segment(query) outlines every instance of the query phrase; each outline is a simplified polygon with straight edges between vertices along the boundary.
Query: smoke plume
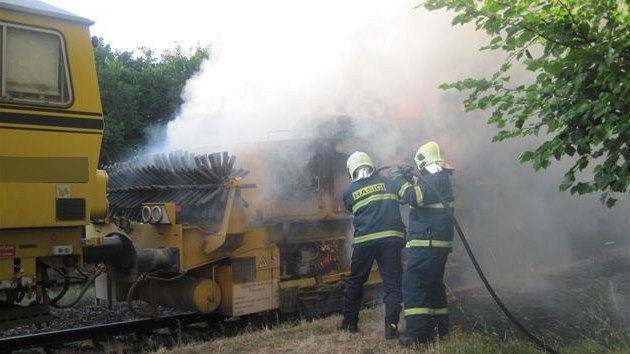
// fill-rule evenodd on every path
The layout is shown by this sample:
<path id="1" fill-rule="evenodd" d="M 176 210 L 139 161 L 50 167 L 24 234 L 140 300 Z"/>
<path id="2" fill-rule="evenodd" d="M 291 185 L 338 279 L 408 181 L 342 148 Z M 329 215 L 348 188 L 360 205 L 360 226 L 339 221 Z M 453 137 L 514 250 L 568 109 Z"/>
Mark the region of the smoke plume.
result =
<path id="1" fill-rule="evenodd" d="M 412 155 L 420 144 L 432 139 L 440 143 L 449 162 L 457 168 L 454 179 L 457 198 L 457 216 L 491 281 L 506 281 L 520 274 L 533 274 L 597 254 L 610 245 L 628 245 L 629 202 L 626 194 L 615 209 L 608 209 L 601 205 L 596 195 L 577 197 L 559 191 L 557 186 L 567 165 L 561 162 L 540 173 L 534 173 L 531 166 L 518 164 L 518 155 L 525 149 L 537 146 L 537 139 L 491 143 L 495 128 L 486 125 L 487 115 L 464 113 L 461 108 L 462 94 L 438 89 L 439 84 L 469 77 L 482 77 L 494 71 L 502 58 L 501 54 L 477 50 L 486 42 L 486 37 L 469 26 L 451 27 L 452 14 L 415 8 L 415 1 L 333 1 L 301 2 L 276 0 L 272 1 L 225 2 L 223 6 L 208 4 L 207 32 L 214 37 L 209 47 L 210 57 L 187 84 L 183 93 L 184 103 L 176 119 L 168 125 L 167 148 L 200 151 L 227 149 L 241 142 L 268 140 L 286 135 L 309 135 L 321 117 L 349 116 L 373 146 L 379 164 L 412 163 Z M 535 281 L 519 286 L 537 286 Z"/>

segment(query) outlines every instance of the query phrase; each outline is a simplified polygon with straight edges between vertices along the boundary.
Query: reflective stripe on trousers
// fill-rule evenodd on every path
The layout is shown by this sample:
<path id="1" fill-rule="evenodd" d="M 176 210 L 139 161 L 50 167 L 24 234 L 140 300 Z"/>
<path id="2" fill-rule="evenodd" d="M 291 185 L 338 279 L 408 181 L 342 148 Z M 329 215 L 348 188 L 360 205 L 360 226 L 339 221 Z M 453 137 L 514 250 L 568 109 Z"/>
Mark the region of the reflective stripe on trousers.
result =
<path id="1" fill-rule="evenodd" d="M 452 248 L 452 241 L 433 240 L 429 240 L 422 239 L 418 240 L 411 240 L 406 243 L 406 248 L 419 247 L 433 247 Z"/>
<path id="2" fill-rule="evenodd" d="M 418 208 L 431 208 L 435 209 L 452 208 L 454 207 L 454 202 L 448 202 L 444 203 L 440 202 L 441 203 L 426 204 L 418 206 Z"/>
<path id="3" fill-rule="evenodd" d="M 404 316 L 419 315 L 441 315 L 448 314 L 448 308 L 405 308 L 404 311 Z"/>
<path id="4" fill-rule="evenodd" d="M 385 238 L 390 237 L 397 237 L 405 239 L 404 238 L 405 234 L 402 232 L 398 231 L 386 230 L 387 231 L 383 231 L 364 235 L 354 237 L 354 244 L 356 244 L 373 240 Z"/>

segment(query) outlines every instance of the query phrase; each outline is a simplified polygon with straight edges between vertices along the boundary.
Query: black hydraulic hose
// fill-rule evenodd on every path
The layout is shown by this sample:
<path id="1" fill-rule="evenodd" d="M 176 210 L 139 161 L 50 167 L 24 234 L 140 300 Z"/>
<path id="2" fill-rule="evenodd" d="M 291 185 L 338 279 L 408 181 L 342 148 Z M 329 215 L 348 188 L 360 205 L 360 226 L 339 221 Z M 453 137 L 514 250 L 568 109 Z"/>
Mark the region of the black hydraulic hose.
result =
<path id="1" fill-rule="evenodd" d="M 72 307 L 76 305 L 82 298 L 88 289 L 94 282 L 99 275 L 103 273 L 104 268 L 99 266 L 96 271 L 85 283 L 76 299 L 70 303 L 65 305 L 60 305 L 56 303 L 58 300 L 50 303 L 50 307 L 51 306 L 55 308 L 64 309 Z"/>
<path id="2" fill-rule="evenodd" d="M 132 285 L 129 290 L 127 296 L 127 303 L 131 313 L 138 317 L 149 317 L 156 318 L 155 310 L 150 314 L 146 313 L 142 313 L 135 309 L 133 305 L 133 299 L 137 286 L 147 278 L 147 273 L 142 273 L 136 280 Z"/>
<path id="3" fill-rule="evenodd" d="M 51 280 L 49 279 L 48 268 L 42 264 L 38 264 L 38 267 L 41 274 L 42 289 L 43 295 L 47 300 L 49 304 L 56 304 L 60 299 L 64 297 L 70 286 L 70 279 L 64 268 L 59 269 L 57 268 L 52 268 L 55 272 L 62 276 L 64 281 L 62 289 L 54 298 L 50 299 L 48 292 L 45 290 L 49 287 L 53 287 L 51 285 Z M 56 285 L 56 282 L 53 284 Z"/>
<path id="4" fill-rule="evenodd" d="M 68 290 L 70 285 L 70 278 L 66 276 L 64 276 L 64 282 L 62 290 L 52 299 L 50 299 L 50 304 L 55 305 L 58 301 L 64 297 Z"/>
<path id="5" fill-rule="evenodd" d="M 67 278 L 70 280 L 81 280 L 85 281 L 88 279 L 88 275 L 84 273 L 80 272 L 78 268 L 75 268 L 75 269 L 81 276 L 82 277 L 73 276 L 69 275 L 65 270 L 66 269 L 62 268 L 64 270 L 63 272 L 56 268 L 52 268 L 55 272 L 65 278 Z"/>
<path id="6" fill-rule="evenodd" d="M 146 274 L 146 278 L 150 280 L 152 280 L 168 282 L 177 280 L 185 276 L 187 274 L 185 273 L 179 273 L 174 276 L 169 278 L 160 277 L 155 275 L 150 274 Z"/>
<path id="7" fill-rule="evenodd" d="M 88 275 L 82 271 L 82 270 L 77 267 L 75 267 L 76 272 L 83 276 L 83 278 L 87 280 L 88 279 Z"/>
<path id="8" fill-rule="evenodd" d="M 463 244 L 466 251 L 484 285 L 497 305 L 498 305 L 509 320 L 529 338 L 539 346 L 543 351 L 555 354 L 559 354 L 559 352 L 551 347 L 528 330 L 513 316 L 495 292 L 487 279 L 475 257 L 469 244 L 457 220 L 454 215 L 453 209 L 449 207 L 445 200 L 438 190 L 425 178 L 420 173 L 419 178 L 423 180 L 436 194 L 445 208 L 450 211 L 449 215 Z"/>

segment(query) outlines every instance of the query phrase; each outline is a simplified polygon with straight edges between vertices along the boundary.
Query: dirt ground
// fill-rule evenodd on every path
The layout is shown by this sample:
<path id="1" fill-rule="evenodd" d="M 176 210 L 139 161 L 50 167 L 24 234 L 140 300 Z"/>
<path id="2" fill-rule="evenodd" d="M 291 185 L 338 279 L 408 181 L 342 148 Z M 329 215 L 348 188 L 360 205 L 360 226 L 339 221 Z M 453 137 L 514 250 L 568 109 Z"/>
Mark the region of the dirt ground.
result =
<path id="1" fill-rule="evenodd" d="M 550 339 L 562 343 L 570 343 L 577 340 L 590 339 L 602 343 L 611 343 L 619 340 L 620 333 L 627 333 L 630 328 L 630 253 L 624 250 L 594 257 L 561 269 L 552 269 L 536 276 L 538 286 L 543 280 L 544 286 L 530 287 L 531 280 L 524 277 L 516 277 L 508 283 L 492 284 L 497 295 L 513 316 L 520 322 L 522 326 L 543 340 Z M 474 329 L 509 337 L 524 338 L 524 334 L 512 323 L 495 302 L 480 280 L 477 287 L 449 291 L 451 323 L 466 329 Z"/>

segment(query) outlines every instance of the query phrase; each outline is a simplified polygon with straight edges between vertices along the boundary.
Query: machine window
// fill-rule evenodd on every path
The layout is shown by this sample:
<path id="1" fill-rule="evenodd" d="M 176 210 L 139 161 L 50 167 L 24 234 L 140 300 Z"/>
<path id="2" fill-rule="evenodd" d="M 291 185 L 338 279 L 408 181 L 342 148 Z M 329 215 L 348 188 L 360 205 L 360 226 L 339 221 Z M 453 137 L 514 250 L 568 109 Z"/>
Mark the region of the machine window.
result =
<path id="1" fill-rule="evenodd" d="M 2 55 L 0 80 L 1 86 L 1 93 L 0 100 L 4 101 L 54 105 L 63 106 L 69 104 L 71 99 L 69 83 L 69 75 L 66 63 L 66 58 L 62 38 L 59 34 L 51 31 L 38 30 L 14 26 L 0 24 L 0 51 Z"/>

